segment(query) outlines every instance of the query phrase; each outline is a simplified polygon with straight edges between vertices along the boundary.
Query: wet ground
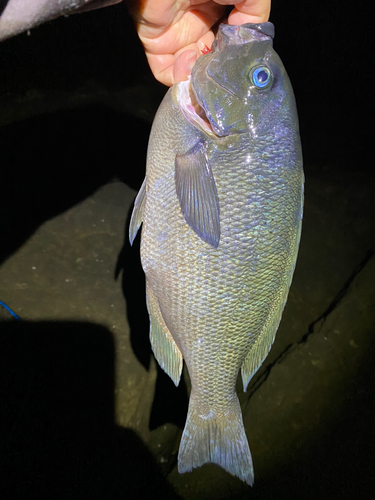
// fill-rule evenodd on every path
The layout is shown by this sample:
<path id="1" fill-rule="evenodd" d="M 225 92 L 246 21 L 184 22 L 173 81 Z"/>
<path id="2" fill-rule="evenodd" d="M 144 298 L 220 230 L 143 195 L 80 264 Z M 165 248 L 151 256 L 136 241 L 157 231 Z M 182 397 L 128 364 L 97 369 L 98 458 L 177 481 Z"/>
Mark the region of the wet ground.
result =
<path id="1" fill-rule="evenodd" d="M 149 127 L 162 92 L 141 70 L 133 79 L 115 56 L 95 58 L 99 40 L 97 14 L 89 14 L 67 25 L 75 36 L 65 37 L 67 19 L 43 27 L 31 45 L 25 36 L 11 42 L 1 55 L 3 66 L 10 68 L 3 83 L 2 143 L 1 202 L 0 298 L 22 319 L 17 321 L 0 305 L 1 483 L 2 498 L 150 498 L 193 499 L 356 498 L 366 498 L 373 483 L 374 443 L 374 379 L 372 366 L 375 349 L 375 259 L 373 186 L 375 174 L 363 148 L 363 135 L 342 135 L 341 139 L 332 134 L 332 122 L 340 129 L 345 114 L 333 106 L 325 121 L 317 121 L 311 104 L 301 99 L 300 114 L 304 144 L 306 181 L 304 222 L 299 256 L 289 298 L 273 348 L 245 395 L 239 391 L 246 430 L 254 459 L 255 485 L 252 489 L 216 466 L 208 465 L 182 476 L 176 470 L 178 445 L 186 415 L 188 377 L 177 387 L 157 368 L 148 342 L 148 320 L 144 297 L 144 280 L 139 261 L 138 239 L 132 249 L 127 240 L 127 227 L 134 196 L 142 181 Z M 81 53 L 73 55 L 83 26 L 88 30 Z M 106 47 L 128 42 L 109 33 Z M 88 62 L 79 74 L 70 67 L 85 57 Z M 104 18 L 114 23 L 113 32 L 120 20 L 103 11 Z M 54 50 L 42 46 L 53 35 Z M 297 98 L 303 85 L 295 74 Z M 46 64 L 52 69 L 48 79 L 41 70 Z M 21 64 L 11 65 L 11 53 Z"/>

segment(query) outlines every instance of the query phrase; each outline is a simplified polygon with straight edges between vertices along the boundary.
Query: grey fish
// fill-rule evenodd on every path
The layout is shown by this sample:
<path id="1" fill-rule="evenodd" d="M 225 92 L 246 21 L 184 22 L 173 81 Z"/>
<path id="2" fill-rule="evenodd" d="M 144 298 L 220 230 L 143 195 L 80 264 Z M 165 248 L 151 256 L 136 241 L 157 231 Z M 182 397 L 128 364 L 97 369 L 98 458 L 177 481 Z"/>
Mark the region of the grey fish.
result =
<path id="1" fill-rule="evenodd" d="M 236 26 L 220 25 L 211 53 L 200 57 L 193 68 L 191 80 L 174 85 L 167 93 L 155 117 L 149 142 L 146 177 L 136 200 L 130 226 L 131 244 L 142 222 L 141 259 L 146 278 L 151 344 L 156 359 L 177 386 L 185 359 L 191 381 L 191 390 L 188 415 L 179 450 L 178 469 L 183 473 L 208 462 L 217 464 L 251 485 L 254 477 L 251 454 L 245 433 L 239 401 L 235 390 L 236 380 L 241 369 L 244 391 L 271 348 L 287 297 L 295 265 L 300 238 L 303 200 L 303 181 L 302 156 L 295 101 L 291 85 L 282 63 L 272 47 L 274 28 L 271 23 Z"/>

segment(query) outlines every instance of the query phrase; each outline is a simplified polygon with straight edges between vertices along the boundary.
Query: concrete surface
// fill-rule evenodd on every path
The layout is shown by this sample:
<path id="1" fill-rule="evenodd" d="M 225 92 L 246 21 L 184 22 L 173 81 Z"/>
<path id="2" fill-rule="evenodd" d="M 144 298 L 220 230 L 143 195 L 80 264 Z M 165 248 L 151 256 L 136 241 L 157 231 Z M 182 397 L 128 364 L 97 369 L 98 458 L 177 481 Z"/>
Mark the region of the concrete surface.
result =
<path id="1" fill-rule="evenodd" d="M 137 248 L 130 248 L 125 234 L 126 222 L 136 192 L 117 180 L 101 187 L 85 200 L 42 224 L 20 248 L 4 262 L 0 270 L 0 296 L 23 320 L 1 324 L 1 353 L 6 414 L 3 439 L 16 466 L 20 452 L 25 470 L 33 470 L 38 459 L 44 461 L 49 453 L 56 460 L 56 449 L 52 450 L 45 441 L 51 441 L 58 450 L 66 439 L 75 453 L 60 450 L 69 464 L 54 473 L 57 486 L 66 474 L 65 489 L 71 496 L 73 486 L 70 468 L 75 464 L 78 481 L 102 462 L 102 440 L 108 432 L 114 440 L 114 430 L 140 442 L 132 452 L 132 460 L 139 460 L 139 450 L 144 450 L 166 492 L 170 483 L 181 498 L 244 498 L 249 494 L 248 487 L 215 466 L 205 466 L 191 474 L 179 475 L 176 470 L 176 455 L 187 406 L 186 387 L 176 389 L 165 375 L 156 369 L 148 341 L 148 324 Z M 271 498 L 275 488 L 289 488 L 289 494 L 299 495 L 307 488 L 304 498 L 309 498 L 330 487 L 342 489 L 345 499 L 361 476 L 361 485 L 371 479 L 370 465 L 365 459 L 366 453 L 374 457 L 368 439 L 373 438 L 371 361 L 373 356 L 375 318 L 373 284 L 375 276 L 375 260 L 367 225 L 372 223 L 374 215 L 368 205 L 370 184 L 348 175 L 341 188 L 352 195 L 352 203 L 341 205 L 332 202 L 328 171 L 324 169 L 324 178 L 310 176 L 307 182 L 307 199 L 301 250 L 288 304 L 273 349 L 246 394 L 240 394 L 246 428 L 254 459 L 256 483 L 251 495 L 255 498 Z M 127 440 L 119 438 L 117 453 L 126 453 Z M 111 447 L 106 458 L 111 462 L 115 456 Z M 309 246 L 310 239 L 319 239 L 320 245 Z M 88 429 L 100 443 L 92 444 Z M 139 478 L 134 490 L 145 486 Z M 47 429 L 38 429 L 41 418 Z M 354 217 L 348 205 L 360 213 Z M 110 481 L 114 473 L 107 463 Z M 338 254 L 332 255 L 332 248 L 341 249 Z M 29 480 L 38 489 L 35 477 Z M 330 197 L 316 196 L 323 191 Z M 41 444 L 39 433 L 46 433 Z M 86 428 L 81 437 L 79 426 Z M 26 428 L 30 434 L 25 443 Z M 90 445 L 99 448 L 90 452 Z"/>

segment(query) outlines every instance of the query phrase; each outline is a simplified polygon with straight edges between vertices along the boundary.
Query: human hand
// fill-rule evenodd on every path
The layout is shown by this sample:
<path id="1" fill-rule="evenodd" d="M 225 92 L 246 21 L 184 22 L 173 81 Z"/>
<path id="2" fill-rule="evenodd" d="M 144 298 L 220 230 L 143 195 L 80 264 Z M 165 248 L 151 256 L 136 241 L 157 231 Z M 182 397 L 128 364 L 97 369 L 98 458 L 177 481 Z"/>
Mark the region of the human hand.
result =
<path id="1" fill-rule="evenodd" d="M 133 0 L 129 2 L 130 12 L 136 22 L 138 34 L 143 44 L 150 67 L 156 79 L 168 86 L 187 79 L 196 60 L 199 56 L 207 52 L 215 38 L 211 28 L 220 20 L 233 25 L 238 25 L 248 23 L 259 23 L 267 21 L 269 17 L 271 0 Z M 234 5 L 235 7 L 229 14 L 228 19 L 224 18 L 227 5 Z"/>

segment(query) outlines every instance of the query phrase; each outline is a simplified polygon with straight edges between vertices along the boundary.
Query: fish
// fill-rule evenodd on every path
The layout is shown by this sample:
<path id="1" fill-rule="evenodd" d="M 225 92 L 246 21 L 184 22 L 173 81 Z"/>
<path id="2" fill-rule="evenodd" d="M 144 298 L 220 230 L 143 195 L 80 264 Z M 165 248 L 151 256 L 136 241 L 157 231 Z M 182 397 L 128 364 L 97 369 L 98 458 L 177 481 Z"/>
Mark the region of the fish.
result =
<path id="1" fill-rule="evenodd" d="M 217 464 L 249 485 L 253 485 L 254 475 L 253 464 L 236 389 L 236 381 L 241 371 L 244 391 L 266 357 L 273 343 L 287 298 L 295 266 L 301 233 L 304 179 L 301 144 L 296 104 L 291 84 L 281 60 L 273 49 L 274 25 L 270 22 L 257 24 L 220 25 L 211 51 L 197 59 L 189 80 L 173 85 L 166 94 L 155 116 L 149 140 L 145 179 L 135 201 L 129 228 L 129 239 L 132 244 L 141 225 L 141 260 L 146 279 L 146 298 L 150 321 L 150 341 L 156 360 L 177 386 L 185 360 L 191 383 L 188 413 L 178 453 L 178 469 L 181 474 L 207 463 Z"/>

